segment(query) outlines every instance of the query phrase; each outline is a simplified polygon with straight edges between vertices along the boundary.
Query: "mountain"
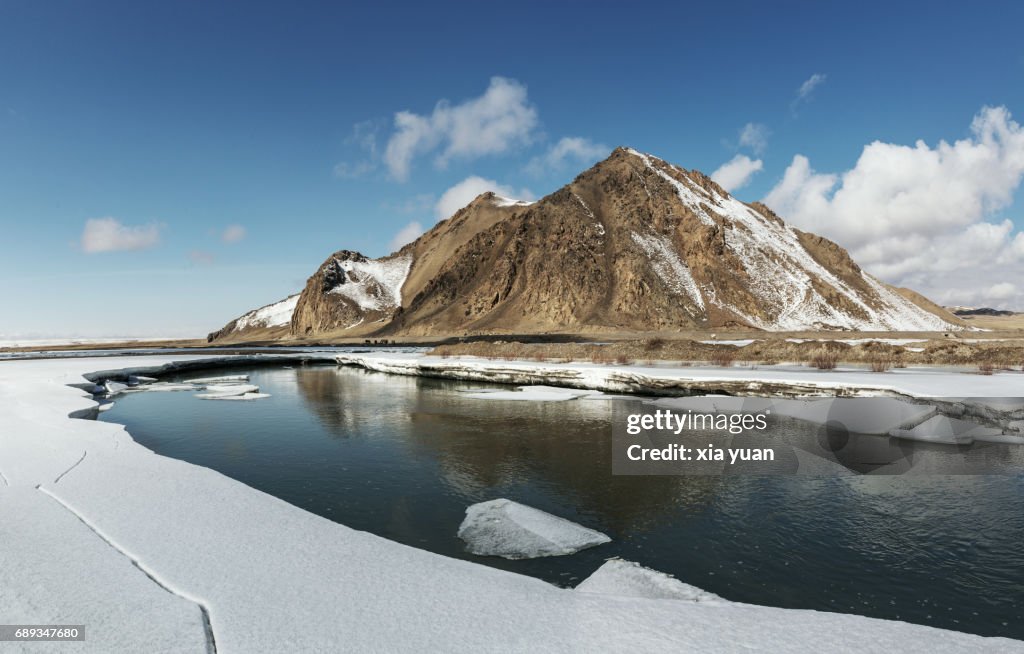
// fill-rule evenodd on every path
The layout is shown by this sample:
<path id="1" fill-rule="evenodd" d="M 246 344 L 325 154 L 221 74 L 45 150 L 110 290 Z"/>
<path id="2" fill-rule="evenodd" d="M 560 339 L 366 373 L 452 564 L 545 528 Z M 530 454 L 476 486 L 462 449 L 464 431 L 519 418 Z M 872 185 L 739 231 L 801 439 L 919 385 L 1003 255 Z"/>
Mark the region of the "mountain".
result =
<path id="1" fill-rule="evenodd" d="M 289 326 L 293 337 L 387 336 L 398 335 L 435 336 L 474 333 L 610 332 L 685 329 L 751 328 L 773 330 L 942 331 L 961 328 L 957 318 L 912 291 L 890 287 L 862 271 L 843 248 L 825 238 L 790 227 L 765 205 L 740 203 L 707 176 L 627 148 L 620 148 L 561 189 L 534 203 L 517 202 L 487 192 L 396 253 L 376 260 L 344 249 L 329 257 L 309 280 L 298 299 Z M 246 337 L 245 315 L 212 335 L 212 340 Z"/>

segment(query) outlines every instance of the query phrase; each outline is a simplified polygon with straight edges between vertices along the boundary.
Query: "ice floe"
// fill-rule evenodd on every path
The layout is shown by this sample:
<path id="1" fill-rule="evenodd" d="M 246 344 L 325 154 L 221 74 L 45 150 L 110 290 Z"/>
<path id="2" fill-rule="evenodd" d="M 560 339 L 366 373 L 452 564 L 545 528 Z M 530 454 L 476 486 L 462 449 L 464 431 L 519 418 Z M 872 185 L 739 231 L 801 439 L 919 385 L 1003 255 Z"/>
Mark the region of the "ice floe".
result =
<path id="1" fill-rule="evenodd" d="M 207 400 L 234 401 L 246 401 L 270 398 L 271 394 L 255 392 L 249 392 L 241 394 L 231 394 L 215 393 L 197 394 L 196 397 L 200 399 Z"/>
<path id="2" fill-rule="evenodd" d="M 466 517 L 459 528 L 458 536 L 467 543 L 467 550 L 475 555 L 498 556 L 509 559 L 523 559 L 572 554 L 580 550 L 609 542 L 610 538 L 602 533 L 534 508 L 506 499 L 497 499 L 471 505 L 466 511 Z"/>
<path id="3" fill-rule="evenodd" d="M 228 376 L 205 377 L 186 380 L 184 383 L 199 385 L 222 384 L 249 382 L 249 375 L 226 375 Z"/>
<path id="4" fill-rule="evenodd" d="M 216 399 L 233 396 L 241 396 L 250 393 L 259 393 L 260 389 L 259 386 L 251 384 L 233 384 L 231 385 L 209 385 L 205 387 L 205 393 L 198 393 L 195 397 L 202 399 Z"/>
<path id="5" fill-rule="evenodd" d="M 130 387 L 126 384 L 110 380 L 105 382 L 104 387 L 107 395 L 116 395 L 124 392 Z"/>

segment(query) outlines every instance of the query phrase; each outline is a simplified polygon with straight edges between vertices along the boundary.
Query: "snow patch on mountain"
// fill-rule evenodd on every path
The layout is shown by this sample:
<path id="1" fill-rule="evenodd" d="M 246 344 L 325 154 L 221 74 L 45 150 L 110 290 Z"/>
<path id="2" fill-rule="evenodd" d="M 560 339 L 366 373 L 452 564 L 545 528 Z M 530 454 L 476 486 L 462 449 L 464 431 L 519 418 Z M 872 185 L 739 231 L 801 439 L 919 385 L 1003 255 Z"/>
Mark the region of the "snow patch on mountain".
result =
<path id="1" fill-rule="evenodd" d="M 295 294 L 283 300 L 246 313 L 237 320 L 235 329 L 240 330 L 250 328 L 277 327 L 289 324 L 301 294 Z"/>
<path id="2" fill-rule="evenodd" d="M 352 260 L 335 260 L 337 265 L 346 273 L 345 280 L 329 291 L 352 300 L 364 311 L 384 311 L 396 308 L 402 305 L 401 291 L 409 272 L 413 258 L 407 255 L 395 258 L 362 261 Z"/>
<path id="3" fill-rule="evenodd" d="M 633 232 L 631 236 L 633 240 L 646 254 L 654 271 L 675 294 L 685 295 L 691 299 L 697 307 L 703 310 L 705 305 L 699 289 L 689 269 L 672 246 L 671 242 L 667 237 L 655 234 L 643 235 Z"/>

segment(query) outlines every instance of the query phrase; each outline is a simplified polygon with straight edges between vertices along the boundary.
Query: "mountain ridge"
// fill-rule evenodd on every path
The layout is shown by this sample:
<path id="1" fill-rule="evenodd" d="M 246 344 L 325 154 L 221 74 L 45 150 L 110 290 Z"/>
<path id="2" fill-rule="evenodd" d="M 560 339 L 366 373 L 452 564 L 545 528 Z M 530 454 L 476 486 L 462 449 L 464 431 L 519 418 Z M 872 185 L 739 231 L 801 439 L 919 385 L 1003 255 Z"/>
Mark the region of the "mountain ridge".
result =
<path id="1" fill-rule="evenodd" d="M 766 330 L 944 331 L 963 327 L 957 319 L 923 297 L 901 293 L 864 272 L 841 246 L 823 237 L 793 228 L 763 204 L 739 202 L 702 172 L 680 168 L 652 155 L 621 147 L 558 190 L 531 204 L 485 193 L 396 252 L 375 260 L 345 249 L 332 254 L 308 280 L 289 323 L 289 336 L 440 336 L 486 333 L 541 333 L 570 330 L 598 332 L 748 328 Z M 211 340 L 244 334 L 244 328 L 211 333 Z"/>

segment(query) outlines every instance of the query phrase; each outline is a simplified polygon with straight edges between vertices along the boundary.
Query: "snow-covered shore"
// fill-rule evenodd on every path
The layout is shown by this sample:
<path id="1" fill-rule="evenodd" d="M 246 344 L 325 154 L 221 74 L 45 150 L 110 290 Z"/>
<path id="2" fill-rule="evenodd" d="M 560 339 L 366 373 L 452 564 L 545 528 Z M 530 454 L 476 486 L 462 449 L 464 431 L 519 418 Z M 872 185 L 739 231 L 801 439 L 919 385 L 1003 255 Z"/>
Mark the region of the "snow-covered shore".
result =
<path id="1" fill-rule="evenodd" d="M 90 413 L 97 405 L 90 394 L 74 386 L 90 383 L 83 375 L 99 370 L 129 369 L 136 374 L 156 374 L 169 364 L 202 360 L 194 355 L 0 362 L 0 615 L 5 623 L 86 623 L 86 643 L 25 645 L 25 651 L 176 652 L 520 651 L 901 652 L 1024 652 L 1024 642 L 985 638 L 902 623 L 834 613 L 610 595 L 561 589 L 534 579 L 414 549 L 328 521 L 204 468 L 154 454 L 133 441 L 121 425 L 68 418 Z M 434 364 L 426 357 L 366 355 L 361 364 L 408 368 L 409 362 Z M 997 376 L 999 393 L 972 388 L 975 395 L 1024 395 Z M 595 367 L 594 378 L 620 382 Z M 923 394 L 941 394 L 925 382 Z M 638 374 L 617 366 L 615 373 Z M 903 375 L 891 376 L 898 387 Z"/>
<path id="2" fill-rule="evenodd" d="M 1024 397 L 1024 372 L 1009 372 L 985 376 L 952 369 L 916 367 L 875 373 L 859 368 L 820 370 L 797 365 L 747 367 L 606 365 L 581 362 L 563 363 L 524 361 L 490 360 L 471 356 L 444 358 L 417 353 L 374 352 L 370 353 L 344 353 L 334 356 L 339 363 L 387 373 L 527 385 L 548 384 L 616 393 L 669 393 L 683 391 L 711 391 L 722 389 L 741 394 L 826 395 L 862 395 L 895 394 L 913 397 L 942 398 L 1011 398 Z"/>

